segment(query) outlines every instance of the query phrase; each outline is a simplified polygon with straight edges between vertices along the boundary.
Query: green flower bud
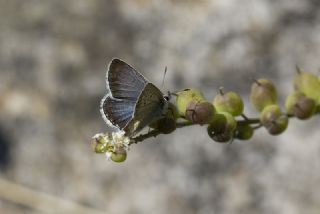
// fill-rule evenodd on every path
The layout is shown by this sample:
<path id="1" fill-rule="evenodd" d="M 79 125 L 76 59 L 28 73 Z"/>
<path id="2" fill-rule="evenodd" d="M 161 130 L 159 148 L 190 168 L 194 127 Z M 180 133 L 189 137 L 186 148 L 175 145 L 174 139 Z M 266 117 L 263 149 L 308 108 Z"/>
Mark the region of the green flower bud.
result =
<path id="1" fill-rule="evenodd" d="M 300 70 L 299 71 L 294 80 L 294 86 L 295 90 L 303 92 L 307 97 L 314 99 L 317 103 L 319 106 L 320 102 L 320 82 L 318 78 L 315 74 L 308 72 L 304 72 Z"/>
<path id="2" fill-rule="evenodd" d="M 202 92 L 196 89 L 187 88 L 189 89 L 185 89 L 176 93 L 177 94 L 176 101 L 178 111 L 181 116 L 186 116 L 186 112 L 187 108 L 191 101 L 194 102 L 196 102 L 205 101 L 206 99 L 202 93 Z"/>
<path id="3" fill-rule="evenodd" d="M 122 147 L 116 147 L 114 151 L 111 155 L 110 159 L 115 162 L 119 162 L 117 163 L 124 162 L 126 160 L 127 156 L 127 151 Z"/>
<path id="4" fill-rule="evenodd" d="M 280 107 L 277 105 L 270 105 L 266 107 L 265 107 L 262 112 L 260 116 L 260 121 L 262 125 L 266 128 L 271 135 L 276 135 L 280 134 L 285 131 L 288 125 L 288 118 L 286 115 L 282 114 Z"/>
<path id="5" fill-rule="evenodd" d="M 250 139 L 253 135 L 254 134 L 254 130 L 251 126 L 246 124 L 247 125 L 238 125 L 235 132 L 235 136 L 234 137 L 240 140 L 246 140 Z"/>
<path id="6" fill-rule="evenodd" d="M 305 96 L 302 92 L 296 91 L 294 92 L 292 92 L 287 98 L 285 103 L 285 107 L 288 114 L 291 114 L 302 120 L 310 118 L 315 112 L 316 110 L 316 102 L 312 99 Z"/>
<path id="7" fill-rule="evenodd" d="M 220 94 L 219 94 L 214 98 L 213 103 L 218 113 L 219 112 L 228 112 L 234 116 L 237 116 L 242 114 L 244 106 L 243 102 L 241 98 L 237 93 L 232 91 L 225 93 L 223 93 L 220 89 Z"/>
<path id="8" fill-rule="evenodd" d="M 270 80 L 264 79 L 259 79 L 254 82 L 251 88 L 250 98 L 251 104 L 255 107 L 257 111 L 261 112 L 266 106 L 274 104 L 277 102 L 277 92 L 274 84 Z"/>
<path id="9" fill-rule="evenodd" d="M 206 124 L 210 122 L 214 116 L 215 112 L 215 109 L 211 102 L 204 101 L 191 101 L 188 105 L 186 111 L 186 118 L 194 123 L 199 124 Z"/>

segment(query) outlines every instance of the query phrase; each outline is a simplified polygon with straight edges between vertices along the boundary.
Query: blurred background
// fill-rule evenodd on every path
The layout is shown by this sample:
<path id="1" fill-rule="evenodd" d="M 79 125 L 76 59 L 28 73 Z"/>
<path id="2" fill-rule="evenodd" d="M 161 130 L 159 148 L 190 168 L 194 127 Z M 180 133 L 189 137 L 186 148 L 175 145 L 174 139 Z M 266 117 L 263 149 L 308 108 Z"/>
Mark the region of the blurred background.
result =
<path id="1" fill-rule="evenodd" d="M 27 0 L 0 0 L 0 213 L 82 213 L 109 213 L 153 213 L 157 214 L 168 213 L 202 214 L 213 213 L 231 214 L 236 213 L 281 213 L 296 214 L 301 213 L 320 214 L 320 147 L 319 116 L 303 122 L 292 119 L 286 132 L 280 136 L 272 137 L 263 129 L 258 130 L 250 141 L 236 141 L 231 145 L 214 143 L 207 135 L 205 127 L 191 127 L 180 129 L 169 135 L 163 135 L 132 146 L 125 163 L 119 164 L 107 161 L 104 156 L 92 152 L 89 142 L 94 134 L 106 131 L 107 127 L 100 115 L 99 108 L 100 99 L 106 94 L 105 75 L 108 64 L 113 57 L 121 58 L 133 66 L 160 88 L 165 65 L 168 69 L 163 91 L 173 91 L 188 87 L 200 88 L 211 101 L 220 86 L 239 92 L 245 101 L 245 111 L 247 115 L 253 117 L 258 115 L 249 104 L 248 95 L 253 78 L 271 78 L 277 86 L 280 96 L 279 102 L 283 104 L 286 95 L 291 91 L 296 64 L 309 71 L 319 72 L 320 40 L 320 2 L 316 0 L 197 0 L 153 0 L 110 1 L 94 0 L 47 1 Z"/>

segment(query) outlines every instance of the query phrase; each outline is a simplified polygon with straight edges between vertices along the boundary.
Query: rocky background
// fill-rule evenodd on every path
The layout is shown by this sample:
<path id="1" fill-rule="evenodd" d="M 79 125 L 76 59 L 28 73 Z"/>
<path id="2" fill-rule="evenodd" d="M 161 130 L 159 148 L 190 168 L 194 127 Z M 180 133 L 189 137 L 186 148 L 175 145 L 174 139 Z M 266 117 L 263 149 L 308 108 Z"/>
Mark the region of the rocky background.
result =
<path id="1" fill-rule="evenodd" d="M 269 136 L 264 129 L 259 130 L 250 141 L 236 141 L 230 145 L 214 143 L 207 135 L 204 127 L 191 127 L 178 130 L 169 135 L 163 135 L 131 147 L 127 161 L 121 164 L 106 161 L 103 155 L 94 155 L 89 145 L 90 138 L 96 133 L 105 131 L 107 127 L 99 114 L 99 103 L 105 92 L 105 74 L 107 65 L 113 57 L 119 57 L 132 65 L 156 85 L 161 86 L 164 67 L 168 65 L 168 72 L 165 80 L 164 91 L 192 87 L 200 88 L 211 100 L 221 85 L 227 90 L 236 90 L 242 95 L 246 103 L 246 114 L 253 117 L 258 115 L 250 106 L 248 99 L 252 77 L 263 77 L 272 79 L 278 87 L 281 104 L 291 89 L 296 64 L 307 70 L 319 73 L 320 39 L 320 2 L 316 0 L 197 0 L 164 0 L 160 1 L 138 0 L 125 1 L 79 0 L 62 1 L 12 0 L 0 0 L 0 158 L 1 178 L 31 189 L 107 213 L 151 213 L 158 214 L 167 213 L 204 214 L 211 213 L 240 214 L 261 213 L 316 214 L 320 213 L 320 147 L 319 116 L 303 122 L 293 119 L 285 133 L 276 137 Z M 38 213 L 36 209 L 0 197 L 0 213 Z M 58 204 L 47 208 L 47 212 L 62 213 Z M 9 194 L 10 188 L 1 187 L 1 195 Z"/>

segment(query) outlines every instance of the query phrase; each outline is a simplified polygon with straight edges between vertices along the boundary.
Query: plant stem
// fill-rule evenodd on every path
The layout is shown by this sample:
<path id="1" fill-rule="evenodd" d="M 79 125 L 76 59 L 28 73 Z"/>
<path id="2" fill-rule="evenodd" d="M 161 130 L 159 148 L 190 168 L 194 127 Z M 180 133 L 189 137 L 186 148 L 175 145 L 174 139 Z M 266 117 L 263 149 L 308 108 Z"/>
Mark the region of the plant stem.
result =
<path id="1" fill-rule="evenodd" d="M 259 124 L 260 122 L 259 118 L 247 118 L 243 120 L 239 120 L 238 119 L 237 124 L 245 125 L 254 124 Z"/>
<path id="2" fill-rule="evenodd" d="M 157 135 L 163 134 L 158 130 L 154 129 L 148 132 L 149 133 L 139 135 L 139 136 L 132 138 L 130 143 L 129 144 L 129 145 L 136 144 L 145 140 L 149 138 L 159 136 Z M 262 127 L 262 125 L 259 118 L 248 118 L 248 117 L 244 115 L 240 115 L 245 119 L 241 120 L 237 120 L 237 124 L 240 125 L 252 125 L 256 124 L 256 126 L 253 126 L 254 129 L 258 129 Z M 176 123 L 176 127 L 179 128 L 181 128 L 194 125 L 199 125 L 191 122 L 192 121 L 184 120 L 186 121 L 178 122 Z M 295 117 L 292 115 L 288 114 L 286 116 L 289 118 Z"/>
<path id="3" fill-rule="evenodd" d="M 132 138 L 130 143 L 129 144 L 129 145 L 133 144 L 137 144 L 139 142 L 143 141 L 148 138 L 152 137 L 156 137 L 157 135 L 161 134 L 161 132 L 155 129 L 153 130 L 152 130 L 145 134 L 142 134 L 134 138 Z"/>

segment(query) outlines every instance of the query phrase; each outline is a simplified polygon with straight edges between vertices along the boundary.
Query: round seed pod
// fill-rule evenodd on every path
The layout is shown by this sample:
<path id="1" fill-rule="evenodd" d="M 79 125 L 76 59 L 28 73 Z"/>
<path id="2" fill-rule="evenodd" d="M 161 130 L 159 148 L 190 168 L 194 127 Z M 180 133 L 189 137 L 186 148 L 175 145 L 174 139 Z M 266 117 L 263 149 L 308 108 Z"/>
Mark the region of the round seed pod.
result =
<path id="1" fill-rule="evenodd" d="M 314 74 L 310 72 L 306 72 L 299 70 L 294 80 L 294 86 L 295 90 L 303 92 L 306 96 L 315 100 L 318 106 L 320 103 L 320 82 L 317 76 Z"/>
<path id="2" fill-rule="evenodd" d="M 260 116 L 260 121 L 261 123 L 267 130 L 271 135 L 276 135 L 280 134 L 285 131 L 288 125 L 288 118 L 286 115 L 282 114 L 280 107 L 277 105 L 270 105 L 266 107 L 265 107 L 262 112 Z"/>
<path id="3" fill-rule="evenodd" d="M 212 140 L 216 141 L 214 142 L 223 143 L 228 143 L 232 141 L 233 137 L 233 133 L 231 132 L 229 132 L 217 133 L 213 131 L 211 126 L 209 125 L 207 129 L 208 134 Z"/>
<path id="4" fill-rule="evenodd" d="M 180 115 L 184 117 L 186 116 L 186 112 L 187 108 L 191 101 L 192 102 L 198 102 L 205 101 L 206 99 L 200 90 L 190 88 L 186 88 L 188 89 L 185 89 L 176 93 L 177 94 L 176 101 L 177 109 Z"/>
<path id="5" fill-rule="evenodd" d="M 234 132 L 237 126 L 237 123 L 233 115 L 232 115 L 228 112 L 219 112 L 222 114 L 226 117 L 227 121 L 226 123 L 225 132 Z"/>
<path id="6" fill-rule="evenodd" d="M 246 140 L 250 139 L 253 135 L 254 134 L 254 130 L 251 126 L 246 124 L 247 125 L 238 125 L 236 129 L 234 137 L 237 139 L 242 140 Z"/>
<path id="7" fill-rule="evenodd" d="M 220 113 L 217 113 L 210 122 L 209 126 L 207 127 L 210 127 L 210 133 L 222 133 L 226 131 L 227 123 L 227 118 L 224 114 Z"/>
<path id="8" fill-rule="evenodd" d="M 304 120 L 309 118 L 315 113 L 316 109 L 316 101 L 311 98 L 305 96 L 302 92 L 296 91 L 294 92 L 292 92 L 287 98 L 285 103 L 285 107 L 288 114 L 292 114 L 293 115 L 299 119 Z"/>
<path id="9" fill-rule="evenodd" d="M 230 113 L 226 112 L 222 112 L 216 114 L 213 119 L 210 123 L 207 129 L 208 134 L 214 141 L 223 143 L 226 142 L 230 142 L 233 138 L 234 131 L 237 125 L 237 124 L 234 118 Z"/>
<path id="10" fill-rule="evenodd" d="M 277 91 L 275 86 L 272 81 L 265 79 L 257 79 L 252 85 L 250 95 L 250 101 L 257 111 L 261 112 L 266 106 L 274 104 L 277 102 Z"/>
<path id="11" fill-rule="evenodd" d="M 194 123 L 202 125 L 210 122 L 214 116 L 215 112 L 215 109 L 211 102 L 203 101 L 199 101 L 201 102 L 195 101 L 191 101 L 187 107 L 186 112 L 186 119 L 187 119 Z"/>
<path id="12" fill-rule="evenodd" d="M 242 114 L 244 106 L 243 101 L 240 96 L 240 95 L 235 92 L 231 91 L 230 92 L 224 93 L 222 92 L 215 97 L 213 101 L 213 104 L 218 112 L 228 112 L 234 116 L 237 116 Z"/>

